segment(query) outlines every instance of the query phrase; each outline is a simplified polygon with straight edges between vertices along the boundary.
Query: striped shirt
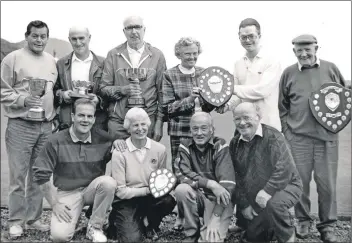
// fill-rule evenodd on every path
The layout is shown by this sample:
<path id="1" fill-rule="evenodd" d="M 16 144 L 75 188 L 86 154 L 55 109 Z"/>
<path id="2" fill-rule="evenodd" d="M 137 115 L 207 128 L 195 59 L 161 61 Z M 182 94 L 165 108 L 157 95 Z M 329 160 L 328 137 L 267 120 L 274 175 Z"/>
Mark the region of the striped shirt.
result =
<path id="1" fill-rule="evenodd" d="M 206 188 L 209 180 L 213 180 L 217 182 L 230 192 L 231 195 L 235 187 L 235 173 L 229 152 L 229 147 L 225 140 L 217 137 L 215 137 L 209 141 L 204 151 L 199 151 L 192 138 L 188 144 L 185 142 L 181 142 L 176 159 L 174 164 L 176 176 L 179 182 L 188 184 L 194 188 L 199 190 L 204 193 L 206 197 L 213 201 L 215 200 L 215 196 L 210 189 Z M 214 213 L 221 214 L 226 206 L 222 205 L 215 205 Z"/>
<path id="2" fill-rule="evenodd" d="M 186 74 L 182 73 L 178 66 L 172 68 L 165 71 L 163 76 L 162 99 L 162 106 L 164 115 L 167 119 L 168 123 L 168 133 L 170 136 L 191 137 L 190 126 L 190 121 L 191 117 L 195 112 L 195 103 L 191 97 L 193 87 L 197 86 L 196 81 L 204 69 L 196 66 L 194 74 Z M 200 105 L 202 106 L 202 110 L 206 112 L 210 112 L 213 108 L 211 105 L 204 103 L 202 99 L 199 99 Z"/>

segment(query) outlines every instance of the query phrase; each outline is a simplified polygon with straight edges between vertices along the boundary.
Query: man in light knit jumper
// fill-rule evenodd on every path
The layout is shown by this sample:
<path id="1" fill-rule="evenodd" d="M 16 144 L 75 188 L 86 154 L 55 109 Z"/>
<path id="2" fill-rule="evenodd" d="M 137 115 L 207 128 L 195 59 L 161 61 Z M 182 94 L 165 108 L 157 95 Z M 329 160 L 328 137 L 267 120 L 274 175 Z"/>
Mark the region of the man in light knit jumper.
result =
<path id="1" fill-rule="evenodd" d="M 192 136 L 191 141 L 181 141 L 175 163 L 175 172 L 180 184 L 175 188 L 175 194 L 178 207 L 180 214 L 184 215 L 184 221 L 183 226 L 186 237 L 185 242 L 217 242 L 223 242 L 227 234 L 233 212 L 233 204 L 231 200 L 232 195 L 235 184 L 235 172 L 231 160 L 228 146 L 224 140 L 214 136 L 214 128 L 212 119 L 209 113 L 203 112 L 197 112 L 191 118 L 190 124 Z M 200 217 L 204 218 L 204 225 L 200 225 Z"/>
<path id="2" fill-rule="evenodd" d="M 59 124 L 59 130 L 62 130 L 71 126 L 71 117 L 73 101 L 75 101 L 69 96 L 73 92 L 73 88 L 72 80 L 91 81 L 93 84 L 92 90 L 88 93 L 97 104 L 96 119 L 93 127 L 98 127 L 104 130 L 107 130 L 107 111 L 104 105 L 102 98 L 96 95 L 97 94 L 103 70 L 103 64 L 104 58 L 97 55 L 89 49 L 90 39 L 91 41 L 91 35 L 88 28 L 78 26 L 70 27 L 68 38 L 74 51 L 58 60 L 57 65 L 58 73 L 58 77 L 55 87 L 54 85 L 55 101 L 56 105 L 60 106 L 60 112 L 58 116 Z"/>
<path id="3" fill-rule="evenodd" d="M 42 212 L 42 208 L 43 196 L 38 186 L 32 180 L 32 167 L 35 160 L 47 139 L 52 133 L 52 121 L 56 114 L 53 105 L 53 93 L 52 89 L 57 77 L 57 73 L 54 57 L 44 51 L 46 45 L 49 37 L 49 29 L 45 22 L 37 20 L 29 23 L 25 34 L 26 44 L 24 48 L 9 53 L 3 60 L 1 64 L 1 102 L 4 108 L 4 115 L 9 118 L 6 133 L 6 147 L 8 156 L 9 168 L 9 201 L 8 205 L 9 211 L 9 238 L 21 237 L 23 233 L 23 223 L 26 229 L 35 229 L 43 231 L 49 231 L 49 225 L 41 224 L 40 219 Z M 44 96 L 41 98 L 31 96 L 28 91 L 30 83 L 26 80 L 34 78 L 44 79 L 48 81 Z M 27 118 L 28 110 L 33 107 L 39 107 L 45 110 L 45 121 L 32 121 Z"/>
<path id="4" fill-rule="evenodd" d="M 102 79 L 100 87 L 100 93 L 104 100 L 108 102 L 108 110 L 109 114 L 108 125 L 108 130 L 110 134 L 119 139 L 126 139 L 129 135 L 123 126 L 125 115 L 129 109 L 126 107 L 129 95 L 141 95 L 145 100 L 146 110 L 151 120 L 151 125 L 148 136 L 156 141 L 160 141 L 163 134 L 163 126 L 164 118 L 162 110 L 162 77 L 163 73 L 166 69 L 166 63 L 164 55 L 159 49 L 144 41 L 144 37 L 146 28 L 141 17 L 137 16 L 130 16 L 125 19 L 123 23 L 123 31 L 127 40 L 126 42 L 114 48 L 108 52 L 107 57 L 104 62 L 104 67 Z M 146 80 L 140 82 L 140 85 L 131 84 L 127 78 L 126 73 L 128 68 L 147 68 L 147 76 Z"/>
<path id="5" fill-rule="evenodd" d="M 108 133 L 98 128 L 91 129 L 95 121 L 95 115 L 96 103 L 88 99 L 82 98 L 75 101 L 73 108 L 72 119 L 72 126 L 68 129 L 63 130 L 52 135 L 47 142 L 37 158 L 33 167 L 33 179 L 40 187 L 45 194 L 48 201 L 52 208 L 51 227 L 51 236 L 54 242 L 66 242 L 71 240 L 74 234 L 76 224 L 85 205 L 92 205 L 92 214 L 88 223 L 87 233 L 87 237 L 94 242 L 106 242 L 107 239 L 102 230 L 104 224 L 113 200 L 116 186 L 116 181 L 109 176 L 104 175 L 106 164 L 111 158 L 111 148 L 113 139 Z M 53 178 L 54 186 L 57 187 L 57 193 L 49 179 L 53 173 Z"/>
<path id="6" fill-rule="evenodd" d="M 241 44 L 246 51 L 245 56 L 241 57 L 235 64 L 234 69 L 234 94 L 228 102 L 217 111 L 221 113 L 234 109 L 242 100 L 257 103 L 263 112 L 262 123 L 269 125 L 281 131 L 281 127 L 278 106 L 277 108 L 279 82 L 282 71 L 280 63 L 266 51 L 264 47 L 261 46 L 261 28 L 259 23 L 254 19 L 249 18 L 242 20 L 239 26 L 239 33 L 238 33 Z"/>
<path id="7" fill-rule="evenodd" d="M 260 123 L 261 117 L 260 107 L 256 104 L 245 102 L 237 106 L 233 112 L 234 123 L 238 132 L 231 141 L 230 146 L 230 152 L 236 175 L 235 202 L 246 220 L 242 225 L 246 231 L 242 236 L 242 242 L 267 242 L 275 240 L 279 242 L 295 242 L 295 228 L 293 222 L 293 217 L 289 211 L 299 200 L 302 193 L 302 183 L 297 170 L 288 146 L 283 135 L 273 127 Z"/>
<path id="8" fill-rule="evenodd" d="M 345 86 L 345 81 L 336 65 L 330 62 L 320 59 L 316 56 L 318 48 L 317 39 L 311 35 L 302 35 L 293 39 L 292 43 L 294 46 L 293 50 L 299 62 L 286 68 L 281 77 L 280 84 L 279 107 L 282 126 L 282 131 L 290 145 L 295 162 L 303 182 L 303 194 L 301 199 L 295 208 L 295 214 L 298 219 L 297 236 L 304 238 L 308 236 L 310 222 L 312 219 L 310 215 L 310 201 L 309 197 L 310 189 L 310 182 L 314 170 L 314 179 L 317 185 L 319 212 L 319 216 L 320 222 L 316 225 L 321 235 L 321 239 L 325 242 L 336 242 L 336 237 L 334 233 L 334 226 L 337 220 L 336 189 L 336 185 L 338 158 L 338 135 L 326 130 L 314 117 L 310 109 L 308 100 L 312 92 L 318 90 L 322 84 L 330 82 L 335 82 Z"/>
<path id="9" fill-rule="evenodd" d="M 154 171 L 161 168 L 166 168 L 167 155 L 165 146 L 147 137 L 148 132 L 151 122 L 149 117 L 145 110 L 141 108 L 134 107 L 127 112 L 124 122 L 124 127 L 130 136 L 126 141 L 127 149 L 122 152 L 114 150 L 111 161 L 111 176 L 117 181 L 116 195 L 109 218 L 109 232 L 112 238 L 118 237 L 122 242 L 141 242 L 143 233 L 150 236 L 155 240 L 158 238 L 159 226 L 163 217 L 171 213 L 176 204 L 172 196 L 168 194 L 160 198 L 154 198 L 151 194 L 148 185 L 149 176 Z"/>

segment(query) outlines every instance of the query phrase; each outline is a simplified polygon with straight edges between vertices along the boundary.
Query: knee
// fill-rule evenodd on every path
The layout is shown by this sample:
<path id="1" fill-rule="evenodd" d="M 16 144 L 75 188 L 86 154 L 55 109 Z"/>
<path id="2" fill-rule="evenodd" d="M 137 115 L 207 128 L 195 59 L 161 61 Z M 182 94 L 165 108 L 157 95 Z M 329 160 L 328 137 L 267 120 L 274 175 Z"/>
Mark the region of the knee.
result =
<path id="1" fill-rule="evenodd" d="M 194 190 L 190 185 L 183 183 L 181 183 L 176 187 L 175 192 L 176 200 L 183 200 L 189 197 L 189 196 Z"/>
<path id="2" fill-rule="evenodd" d="M 116 182 L 112 177 L 108 176 L 102 176 L 99 185 L 99 189 L 100 189 L 105 192 L 112 193 L 114 193 L 116 189 L 117 184 L 116 183 Z"/>
<path id="3" fill-rule="evenodd" d="M 276 200 L 271 199 L 271 200 L 268 201 L 266 206 L 266 210 L 271 213 L 280 212 L 282 212 L 284 209 L 285 208 L 283 202 Z"/>

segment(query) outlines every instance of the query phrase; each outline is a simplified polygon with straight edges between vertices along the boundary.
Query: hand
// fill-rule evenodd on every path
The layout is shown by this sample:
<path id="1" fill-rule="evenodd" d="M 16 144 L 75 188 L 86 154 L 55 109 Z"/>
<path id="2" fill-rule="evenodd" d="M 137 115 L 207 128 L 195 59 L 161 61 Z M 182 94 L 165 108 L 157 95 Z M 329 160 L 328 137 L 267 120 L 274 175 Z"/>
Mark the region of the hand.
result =
<path id="1" fill-rule="evenodd" d="M 66 223 L 70 223 L 72 219 L 72 216 L 70 211 L 71 209 L 63 203 L 58 202 L 53 206 L 53 210 L 52 211 L 57 218 L 60 223 L 62 222 L 62 220 L 66 222 Z"/>
<path id="2" fill-rule="evenodd" d="M 263 189 L 259 191 L 255 199 L 255 200 L 261 208 L 265 208 L 267 204 L 267 203 L 271 198 L 272 196 L 271 195 L 267 193 L 263 190 Z"/>
<path id="3" fill-rule="evenodd" d="M 163 135 L 163 122 L 160 120 L 156 120 L 156 121 L 153 134 L 153 140 L 157 141 L 158 142 L 160 141 Z"/>
<path id="4" fill-rule="evenodd" d="M 207 182 L 209 183 L 209 189 L 212 190 L 213 194 L 216 196 L 217 204 L 221 204 L 222 201 L 225 206 L 229 205 L 230 201 L 230 194 L 225 188 L 215 181 L 211 180 Z"/>
<path id="5" fill-rule="evenodd" d="M 92 101 L 97 105 L 99 102 L 99 100 L 96 94 L 90 93 L 88 93 L 88 96 L 90 96 Z"/>
<path id="6" fill-rule="evenodd" d="M 118 139 L 113 142 L 113 147 L 118 151 L 122 153 L 123 152 L 127 149 L 127 145 L 125 141 L 126 140 Z"/>
<path id="7" fill-rule="evenodd" d="M 24 106 L 27 107 L 31 108 L 32 107 L 42 107 L 43 103 L 43 101 L 37 96 L 35 97 L 31 96 L 27 96 L 24 100 Z"/>
<path id="8" fill-rule="evenodd" d="M 207 242 L 219 242 L 220 240 L 220 217 L 213 214 L 207 227 L 206 236 L 205 238 Z"/>
<path id="9" fill-rule="evenodd" d="M 245 219 L 246 218 L 248 220 L 252 220 L 255 216 L 259 216 L 258 215 L 254 210 L 252 207 L 253 206 L 249 206 L 243 210 L 242 209 L 242 213 Z"/>
<path id="10" fill-rule="evenodd" d="M 192 89 L 191 98 L 194 100 L 198 97 L 200 96 L 200 92 L 201 88 L 199 87 L 193 87 Z"/>
<path id="11" fill-rule="evenodd" d="M 228 110 L 229 112 L 229 106 L 227 103 L 215 109 L 216 112 L 222 114 L 227 112 Z"/>
<path id="12" fill-rule="evenodd" d="M 126 96 L 129 95 L 127 96 L 136 95 L 140 95 L 142 92 L 140 86 L 136 84 L 130 83 L 132 84 L 126 85 L 121 87 L 121 93 Z"/>
<path id="13" fill-rule="evenodd" d="M 72 101 L 71 97 L 70 96 L 71 92 L 72 93 L 74 92 L 71 90 L 65 90 L 67 91 L 62 91 L 62 97 L 65 103 L 66 103 L 70 104 Z"/>

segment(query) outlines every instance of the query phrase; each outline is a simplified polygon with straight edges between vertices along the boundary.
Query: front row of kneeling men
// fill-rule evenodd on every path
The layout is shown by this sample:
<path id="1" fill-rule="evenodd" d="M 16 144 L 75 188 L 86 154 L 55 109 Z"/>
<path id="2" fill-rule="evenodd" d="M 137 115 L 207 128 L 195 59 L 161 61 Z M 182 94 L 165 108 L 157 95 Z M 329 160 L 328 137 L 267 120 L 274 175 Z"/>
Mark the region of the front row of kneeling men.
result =
<path id="1" fill-rule="evenodd" d="M 53 209 L 51 221 L 51 236 L 54 241 L 68 241 L 72 239 L 84 205 L 92 205 L 92 212 L 88 223 L 87 237 L 96 242 L 107 242 L 107 236 L 125 242 L 140 242 L 143 235 L 152 236 L 156 240 L 160 224 L 164 216 L 170 214 L 177 203 L 179 216 L 182 220 L 186 242 L 222 242 L 226 237 L 235 203 L 245 219 L 245 233 L 242 238 L 249 241 L 271 240 L 275 237 L 279 242 L 289 242 L 294 240 L 294 227 L 289 209 L 297 203 L 302 193 L 302 184 L 289 149 L 282 134 L 275 129 L 260 123 L 261 115 L 256 104 L 245 102 L 234 108 L 233 115 L 236 132 L 229 145 L 221 138 L 215 136 L 213 122 L 209 113 L 197 112 L 192 116 L 190 126 L 193 138 L 181 141 L 175 163 L 175 172 L 178 182 L 173 195 L 169 194 L 160 198 L 153 198 L 148 186 L 148 179 L 151 172 L 157 169 L 166 167 L 167 154 L 165 146 L 147 137 L 151 122 L 146 112 L 140 108 L 132 108 L 127 112 L 124 122 L 124 127 L 131 135 L 126 141 L 127 149 L 118 151 L 118 147 L 111 136 L 98 128 L 92 128 L 95 121 L 96 104 L 88 99 L 78 99 L 74 104 L 71 127 L 52 135 L 40 153 L 34 165 L 34 180 L 40 187 Z M 50 180 L 51 174 L 58 193 L 54 193 Z M 111 159 L 111 170 L 105 171 L 106 165 Z M 113 146 L 117 148 L 110 153 Z"/>

